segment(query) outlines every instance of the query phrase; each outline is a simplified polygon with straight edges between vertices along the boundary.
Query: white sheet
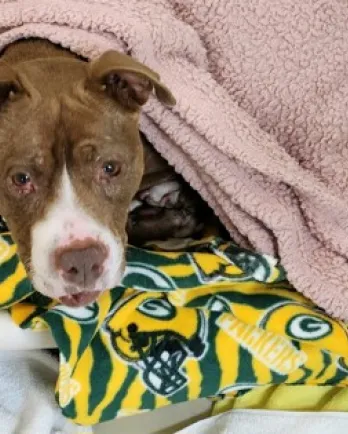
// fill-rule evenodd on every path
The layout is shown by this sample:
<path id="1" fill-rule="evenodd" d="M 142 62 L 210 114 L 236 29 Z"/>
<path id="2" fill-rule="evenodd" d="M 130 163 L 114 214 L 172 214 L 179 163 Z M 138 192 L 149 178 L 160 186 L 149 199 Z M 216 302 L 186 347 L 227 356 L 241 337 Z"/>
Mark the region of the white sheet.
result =
<path id="1" fill-rule="evenodd" d="M 50 331 L 40 331 L 24 330 L 15 325 L 7 311 L 0 311 L 0 328 L 1 332 L 0 337 L 0 350 L 31 350 L 40 349 L 57 348 Z"/>
<path id="2" fill-rule="evenodd" d="M 343 434 L 348 432 L 348 413 L 336 412 L 289 412 L 277 411 L 255 410 L 234 410 L 196 423 L 185 429 L 178 432 L 177 434 L 295 434 Z"/>
<path id="3" fill-rule="evenodd" d="M 61 411 L 55 401 L 54 392 L 55 385 L 58 374 L 58 362 L 42 351 L 0 351 L 0 434 L 92 434 L 92 429 L 75 426 L 62 416 Z"/>

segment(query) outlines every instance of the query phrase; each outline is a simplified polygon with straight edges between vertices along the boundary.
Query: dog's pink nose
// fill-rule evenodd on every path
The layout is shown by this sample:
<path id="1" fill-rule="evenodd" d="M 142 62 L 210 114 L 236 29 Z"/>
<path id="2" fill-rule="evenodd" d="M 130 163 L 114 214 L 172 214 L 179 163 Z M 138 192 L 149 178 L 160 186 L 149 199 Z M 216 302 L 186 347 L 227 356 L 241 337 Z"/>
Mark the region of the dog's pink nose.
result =
<path id="1" fill-rule="evenodd" d="M 105 248 L 103 245 L 96 243 L 82 246 L 74 245 L 61 249 L 56 252 L 56 264 L 57 270 L 61 272 L 66 281 L 80 288 L 94 288 L 96 281 L 101 275 L 104 269 L 103 265 L 106 258 L 106 253 Z"/>

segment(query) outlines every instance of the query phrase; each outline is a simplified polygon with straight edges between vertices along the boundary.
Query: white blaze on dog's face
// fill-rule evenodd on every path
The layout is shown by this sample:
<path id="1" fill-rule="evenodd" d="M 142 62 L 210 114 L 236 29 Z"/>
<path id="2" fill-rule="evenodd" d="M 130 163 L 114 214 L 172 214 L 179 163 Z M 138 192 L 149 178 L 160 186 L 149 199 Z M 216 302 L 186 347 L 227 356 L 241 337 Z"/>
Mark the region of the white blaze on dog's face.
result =
<path id="1" fill-rule="evenodd" d="M 121 239 L 114 235 L 110 229 L 87 213 L 80 204 L 65 166 L 62 173 L 57 197 L 50 205 L 45 216 L 33 225 L 32 232 L 31 251 L 32 279 L 34 286 L 40 288 L 42 293 L 55 298 L 60 298 L 66 305 L 74 305 L 85 304 L 92 301 L 105 289 L 116 285 L 121 280 L 123 268 L 124 254 L 124 246 Z"/>
<path id="2" fill-rule="evenodd" d="M 100 292 L 119 284 L 124 270 L 127 220 L 129 206 L 139 186 L 143 170 L 143 154 L 138 127 L 140 106 L 145 103 L 154 86 L 159 99 L 169 104 L 174 102 L 170 92 L 159 83 L 157 75 L 144 66 L 119 53 L 109 52 L 91 64 L 79 60 L 52 58 L 20 63 L 12 67 L 0 63 L 0 212 L 7 220 L 21 258 L 37 290 L 70 306 L 80 306 L 95 300 Z"/>

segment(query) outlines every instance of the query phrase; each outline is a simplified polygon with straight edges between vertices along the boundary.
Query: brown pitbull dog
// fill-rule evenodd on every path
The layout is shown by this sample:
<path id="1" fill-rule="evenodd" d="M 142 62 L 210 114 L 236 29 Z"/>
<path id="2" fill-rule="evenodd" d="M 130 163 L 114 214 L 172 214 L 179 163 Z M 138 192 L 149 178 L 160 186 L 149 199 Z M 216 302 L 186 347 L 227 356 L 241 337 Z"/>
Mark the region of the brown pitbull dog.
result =
<path id="1" fill-rule="evenodd" d="M 161 83 L 157 74 L 131 57 L 115 52 L 107 52 L 95 61 L 87 62 L 68 51 L 43 40 L 26 40 L 13 43 L 3 52 L 0 62 L 0 209 L 10 228 L 29 276 L 38 291 L 69 306 L 82 306 L 95 300 L 101 291 L 119 284 L 124 270 L 127 222 L 130 205 L 139 188 L 143 174 L 143 148 L 139 132 L 139 116 L 141 107 L 153 91 L 158 99 L 169 106 L 175 102 L 169 90 Z"/>

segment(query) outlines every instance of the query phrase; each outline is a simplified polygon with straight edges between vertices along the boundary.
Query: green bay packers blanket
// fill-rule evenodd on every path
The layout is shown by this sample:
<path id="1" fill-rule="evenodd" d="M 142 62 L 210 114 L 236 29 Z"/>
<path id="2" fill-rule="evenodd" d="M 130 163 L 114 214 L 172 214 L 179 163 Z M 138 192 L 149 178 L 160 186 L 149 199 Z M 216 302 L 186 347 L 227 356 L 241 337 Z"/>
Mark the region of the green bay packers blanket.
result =
<path id="1" fill-rule="evenodd" d="M 331 319 L 288 285 L 283 270 L 273 258 L 255 254 L 239 248 L 232 243 L 213 237 L 197 242 L 193 242 L 183 251 L 166 251 L 157 247 L 147 250 L 129 247 L 126 272 L 121 286 L 104 293 L 97 302 L 86 307 L 76 309 L 64 307 L 34 291 L 16 254 L 16 248 L 7 232 L 0 237 L 0 307 L 9 309 L 14 321 L 22 327 L 40 331 L 47 327 L 51 329 L 60 351 L 60 373 L 57 385 L 57 399 L 64 415 L 80 424 L 90 425 L 102 421 L 200 397 L 222 397 L 229 394 L 242 393 L 260 385 L 285 383 L 346 386 L 348 382 L 348 347 L 347 328 L 343 323 Z"/>

